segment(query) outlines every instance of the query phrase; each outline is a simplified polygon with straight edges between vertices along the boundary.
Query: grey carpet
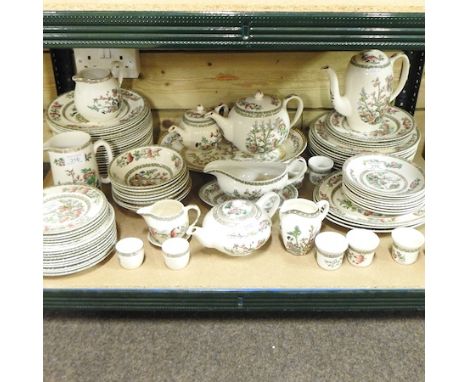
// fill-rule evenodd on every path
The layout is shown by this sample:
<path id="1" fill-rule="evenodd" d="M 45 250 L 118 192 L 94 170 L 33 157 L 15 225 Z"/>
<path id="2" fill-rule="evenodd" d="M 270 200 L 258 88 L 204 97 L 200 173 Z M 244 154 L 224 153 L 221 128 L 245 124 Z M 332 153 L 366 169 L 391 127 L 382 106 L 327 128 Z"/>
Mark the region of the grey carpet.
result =
<path id="1" fill-rule="evenodd" d="M 50 312 L 44 315 L 44 381 L 91 382 L 112 381 L 221 381 L 225 382 L 238 381 L 284 382 L 317 381 L 363 382 L 398 381 L 415 382 L 424 381 L 424 315 L 298 315 L 240 316 L 225 314 L 212 315 L 192 314 L 66 314 Z"/>

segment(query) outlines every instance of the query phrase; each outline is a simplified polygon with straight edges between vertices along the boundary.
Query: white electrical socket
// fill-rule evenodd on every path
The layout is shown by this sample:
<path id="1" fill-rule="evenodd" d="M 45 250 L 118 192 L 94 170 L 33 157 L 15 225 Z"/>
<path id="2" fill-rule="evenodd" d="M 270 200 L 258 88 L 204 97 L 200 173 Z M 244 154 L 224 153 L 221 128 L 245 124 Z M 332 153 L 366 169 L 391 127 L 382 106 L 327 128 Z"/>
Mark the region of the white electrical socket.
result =
<path id="1" fill-rule="evenodd" d="M 121 68 L 124 78 L 138 78 L 140 71 L 140 64 L 139 49 L 108 49 L 94 48 L 90 49 L 86 48 L 76 48 L 74 51 L 75 63 L 77 72 L 89 68 L 103 68 L 112 69 L 112 63 L 116 61 L 121 63 Z"/>

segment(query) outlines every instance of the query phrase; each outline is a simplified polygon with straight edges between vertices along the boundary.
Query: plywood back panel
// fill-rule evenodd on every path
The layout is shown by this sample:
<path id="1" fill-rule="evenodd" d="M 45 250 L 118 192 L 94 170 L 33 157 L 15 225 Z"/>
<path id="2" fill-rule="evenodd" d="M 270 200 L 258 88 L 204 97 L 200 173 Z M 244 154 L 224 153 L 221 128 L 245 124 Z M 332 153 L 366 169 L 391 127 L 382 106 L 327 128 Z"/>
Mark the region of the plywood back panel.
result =
<path id="1" fill-rule="evenodd" d="M 131 88 L 146 96 L 154 109 L 189 109 L 201 103 L 207 106 L 213 106 L 221 102 L 233 103 L 238 97 L 253 94 L 258 88 L 267 93 L 272 93 L 284 96 L 293 93 L 302 96 L 306 109 L 331 108 L 328 77 L 320 68 L 325 65 L 329 65 L 335 69 L 340 80 L 342 92 L 344 89 L 344 75 L 348 61 L 355 52 L 175 52 L 141 51 L 141 74 L 139 79 L 125 79 L 123 87 Z M 47 105 L 55 96 L 55 89 L 53 83 L 53 74 L 49 54 L 44 53 L 44 104 Z M 423 79 L 418 100 L 417 108 L 424 108 L 424 100 L 425 84 Z M 399 78 L 401 67 L 401 61 L 395 65 L 395 83 Z"/>

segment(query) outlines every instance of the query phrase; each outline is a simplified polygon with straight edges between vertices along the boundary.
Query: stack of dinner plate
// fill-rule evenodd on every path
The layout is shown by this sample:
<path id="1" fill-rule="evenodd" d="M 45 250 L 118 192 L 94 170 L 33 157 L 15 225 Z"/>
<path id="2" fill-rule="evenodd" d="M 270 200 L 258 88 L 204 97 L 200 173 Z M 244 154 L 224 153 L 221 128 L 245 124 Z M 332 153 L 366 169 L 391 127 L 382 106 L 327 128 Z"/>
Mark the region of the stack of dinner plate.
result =
<path id="1" fill-rule="evenodd" d="M 350 129 L 345 117 L 334 111 L 324 114 L 315 121 L 311 123 L 308 136 L 308 147 L 312 155 L 321 155 L 329 157 L 334 160 L 335 168 L 340 169 L 348 157 L 367 152 L 393 155 L 405 159 L 412 160 L 416 153 L 421 136 L 414 119 L 410 114 L 399 108 L 393 106 L 388 108 L 387 112 L 383 119 L 382 123 L 377 126 L 375 130 L 368 132 L 360 132 Z"/>
<path id="2" fill-rule="evenodd" d="M 113 251 L 117 238 L 116 224 L 113 206 L 108 203 L 104 194 L 99 189 L 85 185 L 61 185 L 43 189 L 43 276 L 58 276 L 72 274 L 90 268 L 105 258 Z"/>
<path id="3" fill-rule="evenodd" d="M 334 172 L 325 178 L 315 187 L 313 195 L 314 201 L 323 200 L 329 200 L 330 207 L 327 219 L 339 225 L 349 228 L 363 228 L 381 232 L 388 232 L 400 226 L 415 227 L 424 224 L 425 214 L 424 192 L 425 186 L 424 171 L 416 165 L 398 157 L 378 154 L 362 154 L 346 160 L 342 171 Z"/>
<path id="4" fill-rule="evenodd" d="M 153 124 L 151 111 L 144 99 L 138 94 L 132 90 L 121 89 L 122 99 L 122 104 L 119 113 L 116 118 L 108 121 L 100 122 L 91 122 L 82 117 L 77 111 L 74 104 L 74 91 L 72 91 L 62 94 L 51 103 L 47 111 L 46 116 L 47 123 L 54 134 L 75 130 L 87 132 L 91 135 L 93 142 L 99 139 L 103 139 L 109 143 L 115 156 L 134 147 L 148 145 L 153 143 Z M 97 159 L 100 173 L 103 175 L 107 174 L 107 154 L 102 148 L 98 150 Z"/>
<path id="5" fill-rule="evenodd" d="M 181 155 L 175 150 L 160 145 L 152 145 L 133 149 L 116 156 L 109 166 L 109 175 L 112 186 L 112 197 L 118 205 L 126 209 L 136 212 L 139 208 L 150 205 L 159 200 L 166 199 L 172 199 L 181 200 L 187 196 L 191 188 L 191 180 L 187 166 Z"/>

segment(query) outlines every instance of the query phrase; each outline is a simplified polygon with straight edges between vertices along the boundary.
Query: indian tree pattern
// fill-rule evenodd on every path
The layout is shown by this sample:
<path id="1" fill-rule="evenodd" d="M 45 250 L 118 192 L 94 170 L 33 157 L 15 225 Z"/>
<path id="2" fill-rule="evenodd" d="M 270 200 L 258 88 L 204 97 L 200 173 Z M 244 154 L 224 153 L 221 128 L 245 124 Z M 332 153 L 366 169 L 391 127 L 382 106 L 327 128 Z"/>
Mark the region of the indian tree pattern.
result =
<path id="1" fill-rule="evenodd" d="M 87 106 L 89 109 L 94 110 L 102 114 L 112 113 L 119 110 L 121 102 L 119 95 L 119 89 L 115 88 L 108 91 L 106 91 L 105 95 L 101 95 L 98 97 L 93 99 L 93 104 Z"/>
<path id="2" fill-rule="evenodd" d="M 53 120 L 60 120 L 61 117 L 60 110 L 61 109 L 63 105 L 56 101 L 50 106 L 49 113 L 49 117 Z"/>
<path id="3" fill-rule="evenodd" d="M 221 135 L 219 131 L 215 131 L 217 132 L 211 132 L 208 139 L 205 135 L 199 141 L 195 143 L 195 148 L 200 149 L 204 150 L 212 148 L 218 143 L 221 138 Z"/>
<path id="4" fill-rule="evenodd" d="M 252 207 L 249 205 L 240 201 L 236 200 L 234 201 L 230 201 L 223 205 L 222 209 L 222 213 L 226 216 L 232 216 L 237 217 L 244 216 L 248 215 L 251 211 Z"/>
<path id="5" fill-rule="evenodd" d="M 44 223 L 49 224 L 63 223 L 69 221 L 73 220 L 81 216 L 85 210 L 85 205 L 78 200 L 74 199 L 63 199 L 59 201 L 61 203 L 59 207 L 55 209 L 50 213 L 44 216 L 43 219 Z"/>
<path id="6" fill-rule="evenodd" d="M 233 197 L 241 199 L 243 198 L 250 199 L 255 199 L 261 197 L 263 193 L 262 192 L 261 190 L 251 191 L 245 190 L 247 191 L 245 191 L 241 193 L 236 188 L 233 192 Z"/>
<path id="7" fill-rule="evenodd" d="M 379 171 L 373 171 L 365 175 L 366 184 L 368 184 L 378 189 L 386 191 L 392 190 L 396 190 L 402 188 L 402 183 L 404 187 L 404 179 L 399 176 L 395 174 Z"/>
<path id="8" fill-rule="evenodd" d="M 169 232 L 165 231 L 159 231 L 149 226 L 149 230 L 151 235 L 157 242 L 161 243 L 170 238 L 183 237 L 188 229 L 188 225 L 180 225 L 182 226 L 177 226 L 171 229 Z"/>
<path id="9" fill-rule="evenodd" d="M 310 225 L 308 233 L 304 235 L 300 228 L 296 225 L 292 231 L 287 232 L 285 245 L 287 250 L 296 255 L 303 255 L 307 253 L 311 248 L 313 243 L 314 236 L 314 228 Z"/>
<path id="10" fill-rule="evenodd" d="M 378 64 L 382 62 L 385 58 L 382 54 L 374 55 L 368 54 L 368 52 L 363 52 L 361 55 L 361 59 L 365 62 L 367 63 Z"/>
<path id="11" fill-rule="evenodd" d="M 415 189 L 421 184 L 422 180 L 421 178 L 418 178 L 414 180 L 410 183 L 409 188 L 409 190 L 413 190 Z"/>
<path id="12" fill-rule="evenodd" d="M 186 116 L 195 119 L 202 119 L 204 118 L 204 114 L 200 113 L 196 111 L 195 111 L 190 110 L 185 112 Z"/>
<path id="13" fill-rule="evenodd" d="M 289 132 L 289 130 L 282 118 L 277 117 L 273 122 L 272 119 L 258 121 L 256 121 L 252 127 L 246 139 L 246 147 L 248 151 L 254 154 L 257 153 L 267 153 L 274 150 L 284 142 Z"/>
<path id="14" fill-rule="evenodd" d="M 116 163 L 118 167 L 123 167 L 129 164 L 134 161 L 137 161 L 141 159 L 147 159 L 159 157 L 160 155 L 161 148 L 144 148 L 142 149 L 136 149 L 122 156 L 117 159 Z"/>
<path id="15" fill-rule="evenodd" d="M 60 167 L 62 167 L 66 165 L 65 160 L 65 158 L 61 157 L 54 159 L 54 164 Z M 84 153 L 84 155 L 83 157 L 85 161 L 90 161 L 93 155 L 92 153 Z"/>
<path id="16" fill-rule="evenodd" d="M 405 254 L 399 250 L 394 247 L 392 251 L 392 256 L 395 260 L 399 260 L 401 262 L 405 263 L 407 260 Z"/>
<path id="17" fill-rule="evenodd" d="M 257 241 L 252 242 L 249 244 L 234 244 L 232 248 L 230 248 L 224 247 L 225 250 L 235 256 L 242 256 L 247 255 L 259 248 L 266 242 L 266 239 L 260 239 Z"/>
<path id="18" fill-rule="evenodd" d="M 388 169 L 388 168 L 392 168 L 401 169 L 403 165 L 403 164 L 396 161 L 389 161 L 391 162 L 374 159 L 369 159 L 363 161 L 363 165 L 366 166 L 371 166 L 374 168 L 382 168 L 382 166 Z"/>
<path id="19" fill-rule="evenodd" d="M 166 171 L 158 169 L 150 169 L 148 170 L 143 170 L 129 178 L 128 183 L 132 186 L 145 186 L 156 185 L 162 182 L 167 180 L 172 176 Z"/>
<path id="20" fill-rule="evenodd" d="M 95 170 L 90 168 L 82 168 L 79 174 L 76 174 L 74 169 L 67 170 L 65 171 L 66 175 L 71 177 L 73 183 L 86 183 L 87 185 L 94 186 L 98 184 L 98 178 Z"/>
<path id="21" fill-rule="evenodd" d="M 245 99 L 247 98 L 243 98 L 238 101 L 238 105 L 242 106 L 246 109 L 244 110 L 253 110 L 258 111 L 262 109 L 262 106 L 258 104 L 251 102 L 249 102 Z"/>
<path id="22" fill-rule="evenodd" d="M 392 87 L 393 76 L 390 75 L 385 78 L 385 84 L 381 84 L 380 78 L 373 79 L 372 84 L 374 91 L 368 93 L 364 87 L 361 89 L 360 98 L 358 102 L 358 109 L 359 115 L 362 121 L 369 124 L 379 124 L 382 122 L 389 105 L 389 101 L 391 93 Z"/>

